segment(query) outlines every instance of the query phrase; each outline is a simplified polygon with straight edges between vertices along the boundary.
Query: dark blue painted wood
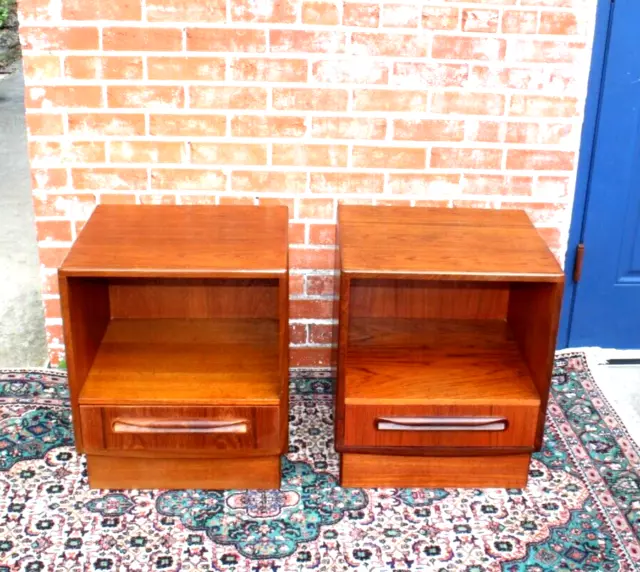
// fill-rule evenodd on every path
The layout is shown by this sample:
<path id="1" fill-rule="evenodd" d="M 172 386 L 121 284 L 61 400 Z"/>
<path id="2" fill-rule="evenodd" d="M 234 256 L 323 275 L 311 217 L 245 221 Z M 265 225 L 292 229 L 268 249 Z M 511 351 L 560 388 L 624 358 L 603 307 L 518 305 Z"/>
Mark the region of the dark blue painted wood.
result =
<path id="1" fill-rule="evenodd" d="M 594 142 L 600 108 L 604 67 L 608 44 L 612 9 L 611 0 L 598 0 L 590 71 L 584 119 L 581 138 L 580 153 L 569 237 L 565 262 L 565 286 L 557 346 L 562 349 L 569 346 L 569 328 L 572 315 L 575 287 L 572 277 L 576 248 L 582 239 L 584 217 L 592 165 Z"/>
<path id="2" fill-rule="evenodd" d="M 613 6 L 610 35 L 604 71 L 599 117 L 593 152 L 592 167 L 583 233 L 585 256 L 582 278 L 576 288 L 569 337 L 569 346 L 593 345 L 621 348 L 640 348 L 640 36 L 638 32 L 640 20 L 640 2 L 636 0 L 617 0 Z"/>

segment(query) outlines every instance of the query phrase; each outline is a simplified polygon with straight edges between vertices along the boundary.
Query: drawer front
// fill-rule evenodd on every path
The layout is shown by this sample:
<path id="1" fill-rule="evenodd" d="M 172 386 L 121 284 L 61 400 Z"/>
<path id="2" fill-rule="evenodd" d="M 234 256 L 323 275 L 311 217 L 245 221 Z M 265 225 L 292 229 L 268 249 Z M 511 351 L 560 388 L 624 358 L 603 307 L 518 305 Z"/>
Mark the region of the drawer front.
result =
<path id="1" fill-rule="evenodd" d="M 412 406 L 380 405 L 347 405 L 345 411 L 345 446 L 380 447 L 469 447 L 533 447 L 539 406 L 535 405 L 492 406 L 488 405 L 449 406 L 445 405 Z"/>
<path id="2" fill-rule="evenodd" d="M 153 406 L 145 407 L 107 406 L 103 407 L 81 406 L 82 433 L 86 451 L 90 453 L 121 452 L 149 452 L 181 454 L 200 453 L 206 456 L 232 456 L 235 451 L 274 454 L 280 453 L 279 406 L 251 407 L 187 407 Z"/>

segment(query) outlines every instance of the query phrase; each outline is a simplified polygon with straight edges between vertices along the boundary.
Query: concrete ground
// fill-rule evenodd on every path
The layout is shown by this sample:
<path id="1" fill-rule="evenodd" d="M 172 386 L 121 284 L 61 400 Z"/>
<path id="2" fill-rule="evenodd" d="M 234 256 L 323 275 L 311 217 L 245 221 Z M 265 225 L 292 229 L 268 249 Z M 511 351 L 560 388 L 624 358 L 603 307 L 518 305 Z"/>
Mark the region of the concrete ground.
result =
<path id="1" fill-rule="evenodd" d="M 0 271 L 2 275 L 0 282 L 0 367 L 42 367 L 47 361 L 43 303 L 41 297 L 35 226 L 31 195 L 31 188 L 23 102 L 24 80 L 21 69 L 6 77 L 0 75 Z"/>

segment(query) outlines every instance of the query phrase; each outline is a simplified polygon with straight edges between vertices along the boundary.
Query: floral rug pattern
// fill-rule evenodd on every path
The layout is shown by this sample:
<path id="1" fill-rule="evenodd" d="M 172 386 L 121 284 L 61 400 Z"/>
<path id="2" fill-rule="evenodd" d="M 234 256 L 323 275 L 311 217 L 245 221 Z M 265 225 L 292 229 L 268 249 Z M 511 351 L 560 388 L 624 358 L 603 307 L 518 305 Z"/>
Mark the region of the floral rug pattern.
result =
<path id="1" fill-rule="evenodd" d="M 168 570 L 172 571 L 290 572 L 307 570 L 476 572 L 621 571 L 640 570 L 640 451 L 595 384 L 582 353 L 557 356 L 543 451 L 534 456 L 527 489 L 341 489 L 337 484 L 338 458 L 332 447 L 332 378 L 325 372 L 301 372 L 291 378 L 290 451 L 283 463 L 282 489 L 278 491 L 123 491 L 89 490 L 85 462 L 74 451 L 64 372 L 0 371 L 0 572 L 77 571 L 103 570 L 122 571 Z"/>

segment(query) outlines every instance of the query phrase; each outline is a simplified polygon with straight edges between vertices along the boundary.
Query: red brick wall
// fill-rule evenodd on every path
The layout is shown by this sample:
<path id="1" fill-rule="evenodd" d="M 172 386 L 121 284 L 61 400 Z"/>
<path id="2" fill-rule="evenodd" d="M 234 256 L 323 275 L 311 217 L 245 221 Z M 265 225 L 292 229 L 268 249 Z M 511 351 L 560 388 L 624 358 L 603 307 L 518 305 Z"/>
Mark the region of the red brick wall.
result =
<path id="1" fill-rule="evenodd" d="M 592 0 L 435 0 L 431 1 L 171 0 L 19 0 L 27 86 L 26 101 L 33 183 L 51 355 L 55 363 L 63 350 L 55 270 L 95 204 L 108 202 L 170 204 L 286 203 L 290 207 L 292 365 L 324 365 L 329 361 L 336 202 L 526 208 L 550 246 L 562 258 L 568 229 L 596 3 Z"/>

